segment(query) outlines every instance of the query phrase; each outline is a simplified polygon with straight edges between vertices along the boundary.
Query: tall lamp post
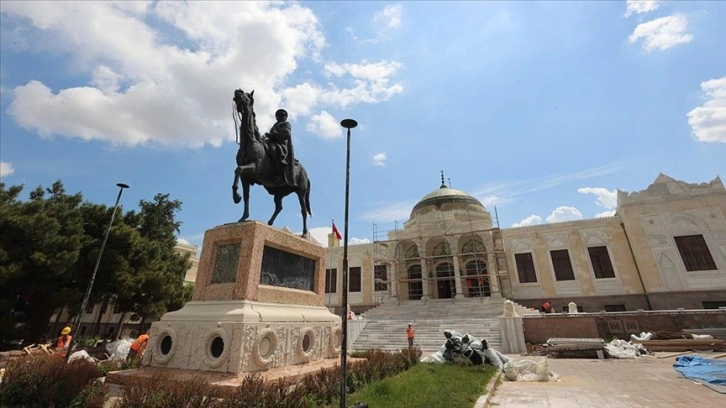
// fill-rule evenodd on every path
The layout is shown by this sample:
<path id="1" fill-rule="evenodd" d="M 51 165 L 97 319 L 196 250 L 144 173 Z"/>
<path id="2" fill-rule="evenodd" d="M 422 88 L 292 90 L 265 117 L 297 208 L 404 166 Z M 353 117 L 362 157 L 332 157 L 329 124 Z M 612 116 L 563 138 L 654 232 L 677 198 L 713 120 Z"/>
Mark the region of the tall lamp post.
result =
<path id="1" fill-rule="evenodd" d="M 346 408 L 347 374 L 347 326 L 348 286 L 348 230 L 349 208 L 350 149 L 351 132 L 350 129 L 355 128 L 358 124 L 354 119 L 345 119 L 340 122 L 341 126 L 347 129 L 346 179 L 345 196 L 344 240 L 343 263 L 342 301 L 343 305 L 341 314 L 342 320 L 341 341 L 342 339 L 341 350 L 341 374 L 340 397 L 340 408 Z"/>
<path id="2" fill-rule="evenodd" d="M 111 218 L 102 243 L 90 281 L 87 288 L 78 314 L 74 322 L 74 329 L 79 327 L 86 309 L 94 283 L 95 279 L 100 263 L 113 223 L 118 206 L 124 189 L 130 187 L 126 184 L 122 183 L 117 183 L 119 190 L 117 198 L 112 213 Z M 77 332 L 71 339 L 66 355 L 66 361 L 68 361 L 72 353 L 76 338 L 79 336 Z"/>

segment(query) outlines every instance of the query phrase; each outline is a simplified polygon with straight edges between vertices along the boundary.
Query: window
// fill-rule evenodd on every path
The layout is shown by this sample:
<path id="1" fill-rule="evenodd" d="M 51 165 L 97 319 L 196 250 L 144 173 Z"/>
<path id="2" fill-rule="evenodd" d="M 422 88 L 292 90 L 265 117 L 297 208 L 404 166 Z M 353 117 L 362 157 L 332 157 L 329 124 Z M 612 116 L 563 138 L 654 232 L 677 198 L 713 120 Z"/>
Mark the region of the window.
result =
<path id="1" fill-rule="evenodd" d="M 375 284 L 374 282 L 375 291 L 387 291 L 388 286 L 387 281 L 387 265 L 374 265 L 374 276 Z"/>
<path id="2" fill-rule="evenodd" d="M 408 292 L 409 300 L 417 300 L 422 298 L 423 285 L 422 278 L 422 269 L 420 265 L 413 265 L 408 268 Z"/>
<path id="3" fill-rule="evenodd" d="M 449 255 L 449 250 L 448 246 L 446 242 L 442 242 L 440 243 L 434 247 L 433 252 L 433 256 L 442 256 Z"/>
<path id="4" fill-rule="evenodd" d="M 537 282 L 537 279 L 534 266 L 533 258 L 531 253 L 522 253 L 518 254 L 515 254 L 516 263 L 518 272 L 519 282 L 522 283 L 532 283 Z"/>
<path id="5" fill-rule="evenodd" d="M 704 239 L 702 235 L 692 235 L 690 236 L 684 236 L 674 237 L 677 246 L 687 271 L 716 270 L 716 266 Z"/>
<path id="6" fill-rule="evenodd" d="M 361 292 L 361 267 L 349 267 L 349 292 Z"/>
<path id="7" fill-rule="evenodd" d="M 485 250 L 484 246 L 480 241 L 476 240 L 468 240 L 462 247 L 462 248 L 461 252 L 465 254 L 474 253 L 483 253 Z"/>
<path id="8" fill-rule="evenodd" d="M 89 303 L 86 308 L 85 311 L 86 314 L 90 314 L 94 312 L 93 311 L 95 305 L 89 302 Z"/>
<path id="9" fill-rule="evenodd" d="M 337 268 L 333 268 L 331 269 L 326 269 L 325 284 L 325 293 L 336 293 L 337 289 Z"/>
<path id="10" fill-rule="evenodd" d="M 621 304 L 616 304 L 614 305 L 604 305 L 605 311 L 608 312 L 622 312 L 626 311 L 626 309 L 625 305 Z"/>
<path id="11" fill-rule="evenodd" d="M 487 275 L 486 263 L 480 260 L 475 260 L 465 264 L 466 274 L 465 285 L 469 297 L 490 296 L 490 290 L 489 279 Z"/>
<path id="12" fill-rule="evenodd" d="M 116 303 L 114 305 L 113 313 L 116 314 L 120 313 L 122 312 L 120 304 Z"/>
<path id="13" fill-rule="evenodd" d="M 594 274 L 597 279 L 608 278 L 614 278 L 615 276 L 606 245 L 597 247 L 589 247 L 588 250 L 590 258 L 593 268 Z"/>
<path id="14" fill-rule="evenodd" d="M 726 301 L 703 301 L 702 304 L 704 309 L 713 309 L 726 308 Z"/>
<path id="15" fill-rule="evenodd" d="M 418 258 L 419 254 L 417 246 L 414 244 L 407 249 L 405 254 L 405 258 L 409 259 L 414 258 Z"/>
<path id="16" fill-rule="evenodd" d="M 552 261 L 554 269 L 556 281 L 574 280 L 574 274 L 570 260 L 569 253 L 567 249 L 559 250 L 550 251 Z"/>

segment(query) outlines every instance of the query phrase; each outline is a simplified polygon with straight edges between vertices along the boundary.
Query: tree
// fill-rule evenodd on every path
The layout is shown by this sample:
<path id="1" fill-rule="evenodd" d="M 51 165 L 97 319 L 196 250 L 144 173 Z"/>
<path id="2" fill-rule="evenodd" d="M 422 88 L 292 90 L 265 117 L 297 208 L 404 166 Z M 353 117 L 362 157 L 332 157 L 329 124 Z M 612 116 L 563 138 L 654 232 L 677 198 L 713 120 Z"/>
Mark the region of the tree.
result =
<path id="1" fill-rule="evenodd" d="M 113 209 L 106 206 L 84 202 L 81 194 L 67 195 L 61 182 L 57 181 L 48 190 L 38 187 L 29 194 L 29 200 L 23 202 L 19 198 L 24 186 L 13 186 L 6 188 L 4 183 L 0 183 L 0 294 L 0 327 L 11 329 L 0 330 L 0 349 L 6 348 L 8 342 L 21 339 L 26 343 L 37 343 L 44 334 L 51 315 L 57 309 L 67 308 L 71 315 L 84 312 L 79 310 L 99 253 L 103 237 Z M 174 217 L 181 207 L 181 201 L 170 200 L 168 194 L 157 194 L 152 202 L 141 200 L 139 213 L 131 211 L 116 217 L 99 267 L 89 303 L 112 302 L 119 304 L 124 312 L 137 314 L 145 318 L 157 317 L 184 302 L 188 293 L 183 284 L 183 277 L 190 265 L 188 255 L 182 256 L 173 251 L 180 224 Z"/>
<path id="2" fill-rule="evenodd" d="M 10 314 L 8 326 L 13 329 L 0 331 L 5 340 L 16 338 L 37 341 L 45 331 L 47 323 L 56 308 L 62 305 L 77 303 L 82 297 L 84 286 L 76 265 L 83 242 L 82 218 L 79 209 L 82 199 L 82 194 L 67 195 L 61 182 L 57 181 L 48 190 L 39 187 L 32 191 L 27 202 L 22 202 L 17 199 L 24 186 L 13 186 L 6 190 L 4 183 L 0 183 L 0 198 L 2 205 L 0 212 L 0 255 L 0 306 Z"/>
<path id="3" fill-rule="evenodd" d="M 181 255 L 173 250 L 176 243 L 175 234 L 179 232 L 180 223 L 175 218 L 176 214 L 181 208 L 181 201 L 169 199 L 169 194 L 157 194 L 152 202 L 141 200 L 139 206 L 141 210 L 139 214 L 132 212 L 126 215 L 125 222 L 136 227 L 140 237 L 134 256 L 131 260 L 133 267 L 131 273 L 118 274 L 117 302 L 125 312 L 134 313 L 142 317 L 142 327 L 146 319 L 159 317 L 168 310 L 170 305 L 175 305 L 183 301 L 185 293 L 183 277 L 190 266 L 189 254 Z M 117 332 L 121 332 L 121 326 Z"/>

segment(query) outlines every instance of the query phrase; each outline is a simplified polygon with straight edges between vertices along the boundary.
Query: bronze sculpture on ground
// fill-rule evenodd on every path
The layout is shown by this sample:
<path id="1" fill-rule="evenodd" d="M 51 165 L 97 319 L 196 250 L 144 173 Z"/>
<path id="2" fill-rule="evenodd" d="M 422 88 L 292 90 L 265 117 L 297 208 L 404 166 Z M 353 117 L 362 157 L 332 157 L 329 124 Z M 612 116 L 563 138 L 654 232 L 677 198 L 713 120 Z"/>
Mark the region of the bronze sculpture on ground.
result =
<path id="1" fill-rule="evenodd" d="M 275 210 L 267 225 L 272 225 L 275 219 L 282 209 L 282 199 L 292 193 L 296 193 L 300 204 L 303 222 L 303 235 L 307 234 L 307 215 L 311 214 L 309 198 L 310 190 L 310 181 L 304 168 L 294 157 L 292 149 L 290 126 L 287 120 L 287 112 L 281 109 L 276 112 L 277 122 L 267 134 L 261 136 L 257 127 L 254 109 L 254 91 L 247 93 L 238 88 L 234 93 L 236 113 L 235 119 L 239 118 L 239 148 L 236 157 L 235 177 L 232 188 L 234 203 L 244 200 L 244 211 L 239 223 L 249 219 L 249 185 L 260 184 L 274 197 Z M 242 182 L 243 194 L 241 198 L 237 190 L 239 181 Z"/>

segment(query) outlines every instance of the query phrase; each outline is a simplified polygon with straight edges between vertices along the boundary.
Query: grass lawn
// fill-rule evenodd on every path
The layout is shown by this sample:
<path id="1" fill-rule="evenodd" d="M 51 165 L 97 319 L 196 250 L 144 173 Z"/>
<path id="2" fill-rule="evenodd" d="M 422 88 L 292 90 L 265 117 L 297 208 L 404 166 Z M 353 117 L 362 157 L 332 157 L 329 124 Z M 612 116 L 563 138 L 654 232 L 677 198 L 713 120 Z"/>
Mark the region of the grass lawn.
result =
<path id="1" fill-rule="evenodd" d="M 346 401 L 349 406 L 356 402 L 366 402 L 370 408 L 388 407 L 397 408 L 441 407 L 454 408 L 472 408 L 477 399 L 485 392 L 486 385 L 491 377 L 497 372 L 493 366 L 467 366 L 451 364 L 428 364 L 420 363 L 411 369 L 398 375 L 369 385 L 355 393 L 348 395 Z"/>

